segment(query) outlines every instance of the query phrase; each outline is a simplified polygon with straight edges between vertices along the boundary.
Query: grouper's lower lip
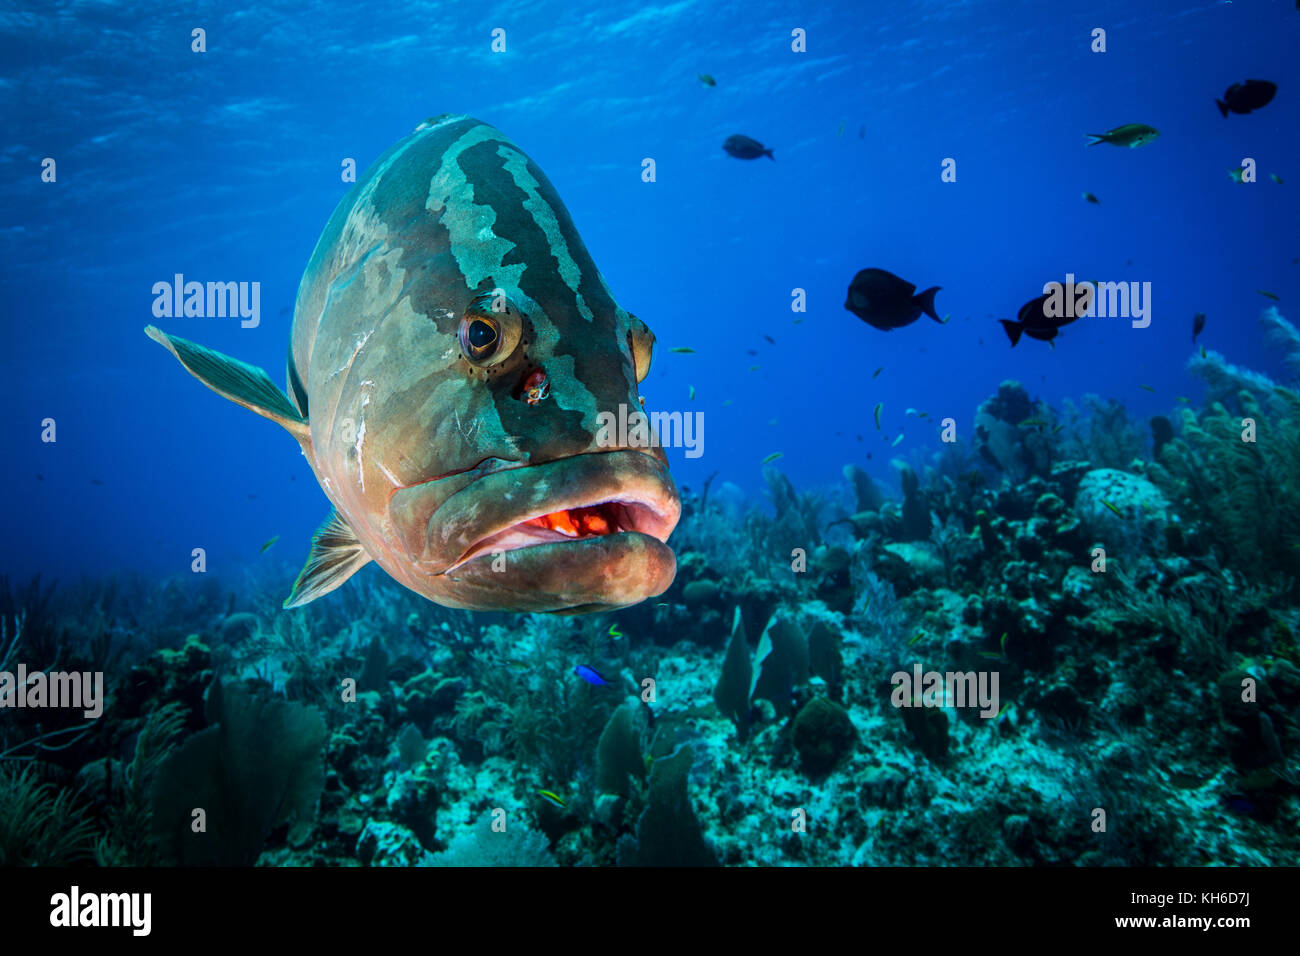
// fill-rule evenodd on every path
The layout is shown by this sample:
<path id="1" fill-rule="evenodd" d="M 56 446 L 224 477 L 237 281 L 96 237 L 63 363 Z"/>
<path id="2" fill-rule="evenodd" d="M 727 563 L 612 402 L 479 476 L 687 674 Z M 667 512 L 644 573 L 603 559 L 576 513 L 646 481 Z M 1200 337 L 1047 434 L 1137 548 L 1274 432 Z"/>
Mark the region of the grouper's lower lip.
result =
<path id="1" fill-rule="evenodd" d="M 675 574 L 675 560 L 666 543 L 680 516 L 680 501 L 664 463 L 640 451 L 620 450 L 600 453 L 586 453 L 559 460 L 494 472 L 476 479 L 444 500 L 429 519 L 423 565 L 439 574 L 475 606 L 492 605 L 491 591 L 499 591 L 502 601 L 535 609 L 622 607 L 666 590 Z"/>
<path id="2" fill-rule="evenodd" d="M 535 545 L 504 552 L 484 552 L 442 575 L 455 586 L 452 604 L 479 610 L 497 609 L 530 612 L 560 612 L 577 613 L 613 609 L 633 605 L 667 590 L 675 575 L 675 557 L 671 549 L 659 539 L 637 532 L 624 532 L 569 541 Z"/>

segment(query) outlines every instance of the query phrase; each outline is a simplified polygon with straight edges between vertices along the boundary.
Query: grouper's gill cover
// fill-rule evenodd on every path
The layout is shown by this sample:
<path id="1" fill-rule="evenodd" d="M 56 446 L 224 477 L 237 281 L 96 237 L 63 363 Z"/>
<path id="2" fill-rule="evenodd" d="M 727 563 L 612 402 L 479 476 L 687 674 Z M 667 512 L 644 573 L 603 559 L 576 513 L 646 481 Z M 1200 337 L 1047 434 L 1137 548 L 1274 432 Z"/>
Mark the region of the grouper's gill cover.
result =
<path id="1" fill-rule="evenodd" d="M 615 302 L 552 185 L 526 155 L 495 129 L 470 118 L 449 116 L 427 122 L 381 157 L 336 208 L 306 268 L 296 302 L 288 375 L 293 403 L 267 396 L 265 373 L 184 340 L 151 330 L 205 384 L 292 430 L 337 512 L 316 535 L 311 556 L 287 604 L 301 604 L 333 589 L 372 558 L 401 583 L 444 605 L 479 609 L 571 612 L 624 606 L 663 592 L 672 581 L 676 563 L 665 542 L 679 518 L 679 501 L 661 449 L 598 446 L 599 413 L 640 409 L 637 383 L 646 373 L 654 336 Z"/>

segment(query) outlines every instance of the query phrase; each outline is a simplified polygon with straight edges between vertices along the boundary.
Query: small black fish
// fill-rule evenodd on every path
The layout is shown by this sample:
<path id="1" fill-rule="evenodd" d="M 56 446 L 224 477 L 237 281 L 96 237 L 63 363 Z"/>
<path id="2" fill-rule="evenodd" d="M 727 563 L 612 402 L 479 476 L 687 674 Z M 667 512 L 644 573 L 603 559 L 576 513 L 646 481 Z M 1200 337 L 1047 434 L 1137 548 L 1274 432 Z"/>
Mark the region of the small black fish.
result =
<path id="1" fill-rule="evenodd" d="M 711 74 L 698 74 L 698 78 L 701 83 L 709 87 L 716 87 L 716 80 Z"/>
<path id="2" fill-rule="evenodd" d="M 907 326 L 924 314 L 943 325 L 934 308 L 934 296 L 942 287 L 932 287 L 918 294 L 915 285 L 882 269 L 868 268 L 858 272 L 850 284 L 844 307 L 872 327 L 886 331 Z"/>
<path id="3" fill-rule="evenodd" d="M 765 155 L 769 158 L 774 160 L 772 149 L 766 148 L 759 142 L 747 136 L 740 134 L 736 134 L 727 138 L 723 145 L 724 152 L 735 158 L 748 160 L 758 158 Z"/>
<path id="4" fill-rule="evenodd" d="M 90 482 L 93 485 L 100 486 L 104 485 L 102 481 L 98 479 L 91 479 Z"/>
<path id="5" fill-rule="evenodd" d="M 860 127 L 859 138 L 865 138 L 865 125 Z"/>
<path id="6" fill-rule="evenodd" d="M 769 344 L 776 345 L 775 340 L 769 335 L 764 335 L 763 337 Z"/>
<path id="7" fill-rule="evenodd" d="M 1051 294 L 1044 294 L 1024 304 L 1019 311 L 1017 320 L 999 320 L 1007 334 L 1013 348 L 1018 342 L 1022 334 L 1038 340 L 1051 342 L 1057 335 L 1060 327 L 1074 321 L 1079 315 L 1051 316 L 1046 314 L 1045 307 Z"/>
<path id="8" fill-rule="evenodd" d="M 1277 90 L 1276 84 L 1266 81 L 1250 79 L 1242 83 L 1234 83 L 1225 93 L 1222 100 L 1215 101 L 1222 116 L 1226 119 L 1230 111 L 1240 114 L 1247 114 L 1268 104 L 1274 97 Z"/>
<path id="9" fill-rule="evenodd" d="M 39 473 L 36 474 L 36 479 L 40 481 L 44 481 L 43 475 Z"/>
<path id="10" fill-rule="evenodd" d="M 750 356 L 757 356 L 758 352 L 752 349 L 747 349 L 746 354 Z"/>
<path id="11" fill-rule="evenodd" d="M 1206 322 L 1206 315 L 1203 313 L 1195 313 L 1193 321 L 1193 343 L 1195 344 L 1196 340 L 1200 333 L 1204 330 Z"/>

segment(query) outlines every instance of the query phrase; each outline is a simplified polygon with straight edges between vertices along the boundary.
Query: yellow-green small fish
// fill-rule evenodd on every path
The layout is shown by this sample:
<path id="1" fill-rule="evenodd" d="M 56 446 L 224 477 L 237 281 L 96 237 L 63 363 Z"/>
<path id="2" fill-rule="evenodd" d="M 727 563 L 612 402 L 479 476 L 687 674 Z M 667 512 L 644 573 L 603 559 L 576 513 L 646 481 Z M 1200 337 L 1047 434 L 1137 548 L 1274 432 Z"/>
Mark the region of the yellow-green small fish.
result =
<path id="1" fill-rule="evenodd" d="M 279 535 L 275 535 L 265 542 L 261 547 L 259 553 L 264 553 L 274 545 L 279 540 Z"/>
<path id="2" fill-rule="evenodd" d="M 702 84 L 711 87 L 716 87 L 716 80 L 712 75 L 703 73 L 698 74 L 698 78 Z"/>
<path id="3" fill-rule="evenodd" d="M 951 317 L 951 313 L 943 315 L 939 320 L 941 324 L 947 324 Z"/>
<path id="4" fill-rule="evenodd" d="M 1048 424 L 1045 420 L 1038 418 L 1029 418 L 1019 423 L 1018 427 L 1026 428 L 1035 427 L 1042 427 Z"/>
<path id="5" fill-rule="evenodd" d="M 1008 636 L 1008 632 L 1003 632 L 1000 639 L 1000 648 L 1003 653 L 1005 653 L 1005 648 Z"/>
<path id="6" fill-rule="evenodd" d="M 1057 424 L 1052 430 L 1052 434 L 1057 434 L 1065 427 L 1064 424 Z"/>
<path id="7" fill-rule="evenodd" d="M 1245 167 L 1237 167 L 1228 170 L 1228 174 L 1233 181 L 1240 184 L 1244 182 L 1243 175 L 1244 177 Z"/>
<path id="8" fill-rule="evenodd" d="M 918 418 L 924 419 L 929 417 L 929 413 L 926 411 L 922 411 L 918 413 Z"/>
<path id="9" fill-rule="evenodd" d="M 1175 400 L 1182 403 L 1189 403 L 1189 399 L 1184 396 L 1177 396 Z"/>
<path id="10" fill-rule="evenodd" d="M 925 636 L 923 631 L 917 631 L 916 635 L 908 642 L 908 647 L 913 646 L 921 640 Z"/>
<path id="11" fill-rule="evenodd" d="M 1123 519 L 1124 516 L 1120 509 L 1108 500 L 1102 498 L 1102 504 L 1112 511 L 1112 512 Z"/>
<path id="12" fill-rule="evenodd" d="M 611 624 L 607 633 L 611 638 L 617 639 L 622 637 L 623 635 L 618 629 L 616 624 Z"/>
<path id="13" fill-rule="evenodd" d="M 1144 384 L 1139 384 L 1139 387 L 1149 392 L 1154 392 L 1155 390 L 1154 388 L 1148 385 Z"/>
<path id="14" fill-rule="evenodd" d="M 722 403 L 724 407 L 734 404 L 734 400 L 730 399 L 727 399 Z"/>
<path id="15" fill-rule="evenodd" d="M 1278 184 L 1282 184 L 1283 182 L 1282 178 L 1275 173 L 1270 173 L 1270 177 L 1274 182 Z"/>
<path id="16" fill-rule="evenodd" d="M 1086 201 L 1093 204 L 1100 204 L 1100 199 L 1090 192 L 1084 191 L 1081 197 Z"/>
<path id="17" fill-rule="evenodd" d="M 872 377 L 873 379 L 877 377 L 883 371 L 883 367 L 881 367 L 876 369 L 873 373 Z"/>
<path id="18" fill-rule="evenodd" d="M 535 792 L 550 803 L 559 808 L 564 809 L 566 806 L 564 800 L 555 793 L 549 790 L 539 790 Z"/>
<path id="19" fill-rule="evenodd" d="M 1002 658 L 1002 656 L 999 652 L 987 651 L 980 651 L 979 654 L 984 658 L 997 660 Z"/>
<path id="20" fill-rule="evenodd" d="M 1145 124 L 1126 124 L 1108 131 L 1103 134 L 1087 134 L 1090 141 L 1087 145 L 1095 145 L 1099 143 L 1105 143 L 1122 147 L 1135 148 L 1154 141 L 1160 134 L 1157 130 Z"/>
<path id="21" fill-rule="evenodd" d="M 689 397 L 692 401 L 695 399 L 696 391 L 693 385 L 688 387 L 689 391 Z"/>
<path id="22" fill-rule="evenodd" d="M 1274 301 L 1280 301 L 1280 297 L 1275 294 L 1265 290 L 1260 289 L 1256 291 L 1261 295 Z"/>
<path id="23" fill-rule="evenodd" d="M 875 427 L 880 431 L 881 425 L 881 415 L 883 407 L 883 403 L 877 403 L 874 410 Z"/>
<path id="24" fill-rule="evenodd" d="M 774 418 L 768 421 L 768 426 L 774 427 L 778 425 L 778 419 Z"/>
<path id="25" fill-rule="evenodd" d="M 837 131 L 837 137 L 842 137 L 843 129 L 844 131 L 845 121 L 841 121 L 841 123 Z"/>
<path id="26" fill-rule="evenodd" d="M 792 324 L 796 324 L 797 325 L 802 323 L 804 319 L 800 318 L 799 318 L 792 320 Z"/>
<path id="27" fill-rule="evenodd" d="M 891 447 L 895 447 L 901 443 L 904 439 L 904 434 L 900 433 L 894 440 L 891 445 Z"/>
<path id="28" fill-rule="evenodd" d="M 774 452 L 765 457 L 760 464 L 768 464 L 783 457 L 783 452 Z"/>
<path id="29" fill-rule="evenodd" d="M 673 347 L 669 350 L 674 353 L 685 354 L 692 354 L 696 351 L 690 347 Z"/>
<path id="30" fill-rule="evenodd" d="M 748 370 L 750 372 L 754 372 L 759 370 L 761 366 L 756 364 L 750 366 Z"/>

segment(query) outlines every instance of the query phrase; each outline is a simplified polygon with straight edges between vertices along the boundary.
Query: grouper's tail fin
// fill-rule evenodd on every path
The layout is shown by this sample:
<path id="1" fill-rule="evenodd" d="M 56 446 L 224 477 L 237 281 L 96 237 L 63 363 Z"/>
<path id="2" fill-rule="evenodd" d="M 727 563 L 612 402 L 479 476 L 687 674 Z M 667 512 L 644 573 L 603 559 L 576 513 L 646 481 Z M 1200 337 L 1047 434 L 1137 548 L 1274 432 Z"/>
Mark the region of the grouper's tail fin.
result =
<path id="1" fill-rule="evenodd" d="M 146 326 L 145 333 L 171 352 L 190 373 L 210 389 L 230 400 L 281 425 L 304 445 L 310 441 L 309 425 L 285 394 L 272 381 L 264 370 L 176 336 L 170 336 L 153 326 Z"/>

